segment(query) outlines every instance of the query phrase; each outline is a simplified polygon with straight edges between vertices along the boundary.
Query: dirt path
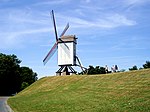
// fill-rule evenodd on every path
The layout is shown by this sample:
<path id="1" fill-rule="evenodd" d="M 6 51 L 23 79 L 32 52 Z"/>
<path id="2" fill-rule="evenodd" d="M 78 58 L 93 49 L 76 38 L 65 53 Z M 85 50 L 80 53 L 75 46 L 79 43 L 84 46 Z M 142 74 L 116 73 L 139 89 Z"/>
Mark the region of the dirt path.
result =
<path id="1" fill-rule="evenodd" d="M 10 97 L 0 97 L 0 112 L 13 112 L 7 104 L 7 99 Z"/>

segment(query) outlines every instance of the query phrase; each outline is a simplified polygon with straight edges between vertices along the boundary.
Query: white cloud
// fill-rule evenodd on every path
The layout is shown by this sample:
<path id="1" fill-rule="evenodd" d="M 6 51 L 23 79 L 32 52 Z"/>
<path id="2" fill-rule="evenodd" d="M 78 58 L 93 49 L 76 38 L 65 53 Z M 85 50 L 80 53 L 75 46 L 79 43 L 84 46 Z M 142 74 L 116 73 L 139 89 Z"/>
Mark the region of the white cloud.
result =
<path id="1" fill-rule="evenodd" d="M 28 35 L 30 34 L 34 35 L 32 34 L 37 34 L 37 35 L 42 33 L 49 32 L 50 29 L 48 28 L 42 28 L 40 29 L 31 29 L 19 31 L 8 32 L 2 33 L 1 31 L 0 36 L 0 41 L 1 39 L 0 43 L 0 47 L 1 49 L 5 48 L 5 49 L 13 47 L 18 47 L 16 46 L 21 45 L 22 41 L 25 39 L 29 38 Z M 30 37 L 30 41 L 32 40 L 32 37 Z"/>
<path id="2" fill-rule="evenodd" d="M 17 34 L 13 33 L 15 34 L 10 33 L 4 34 L 0 33 L 0 41 L 1 39 L 0 44 L 0 49 L 9 49 L 13 47 L 17 47 L 18 44 L 21 45 L 19 44 L 21 40 L 16 39 Z"/>
<path id="3" fill-rule="evenodd" d="M 127 50 L 139 50 L 144 49 L 142 50 L 146 49 L 149 49 L 149 47 L 144 47 L 148 45 L 149 45 L 149 39 L 147 37 L 143 37 L 137 36 L 136 37 L 132 36 L 129 36 L 125 38 L 121 38 L 121 42 L 118 42 L 116 39 L 116 44 L 111 47 L 110 50 L 118 50 L 122 51 Z"/>
<path id="4" fill-rule="evenodd" d="M 90 3 L 92 1 L 90 0 L 84 0 L 87 2 L 85 3 Z"/>
<path id="5" fill-rule="evenodd" d="M 140 5 L 150 2 L 150 0 L 124 0 L 123 3 L 127 5 Z"/>
<path id="6" fill-rule="evenodd" d="M 115 25 L 118 26 L 131 26 L 136 24 L 136 21 L 131 20 L 124 16 L 125 15 L 116 14 L 111 15 L 113 16 L 109 16 L 105 18 L 107 19 L 111 22 L 110 23 L 114 24 L 115 27 Z"/>
<path id="7" fill-rule="evenodd" d="M 3 32 L 0 32 L 0 38 L 5 37 L 1 43 L 1 49 L 3 45 L 4 46 L 9 46 L 18 44 L 22 41 L 21 37 L 25 37 L 26 35 L 33 34 L 45 33 L 50 31 L 51 29 L 52 31 L 51 33 L 53 33 L 53 27 L 51 23 L 52 23 L 50 19 L 49 12 L 47 11 L 43 12 L 36 10 L 34 10 L 29 7 L 21 9 L 2 9 L 0 12 L 1 15 L 3 15 L 0 19 L 1 22 L 2 20 L 1 28 Z M 104 29 L 110 29 L 118 27 L 127 26 L 132 26 L 137 24 L 136 21 L 130 19 L 126 16 L 122 14 L 109 12 L 99 12 L 104 15 L 98 14 L 100 13 L 95 10 L 102 10 L 103 8 L 99 7 L 83 6 L 79 5 L 80 8 L 78 8 L 75 10 L 81 14 L 77 15 L 70 15 L 68 12 L 67 15 L 59 14 L 59 12 L 55 13 L 56 17 L 58 25 L 58 30 L 63 28 L 62 25 L 67 22 L 69 22 L 70 23 L 72 28 L 77 28 L 80 32 L 84 29 L 90 28 L 90 30 L 97 28 Z M 39 4 L 44 6 L 47 5 L 57 4 L 66 3 L 70 1 L 71 0 L 55 0 L 57 1 L 52 0 L 54 1 L 49 1 L 39 2 Z M 85 11 L 89 12 L 88 11 L 88 10 L 91 10 L 87 18 L 86 15 Z M 85 0 L 86 3 L 93 2 L 90 0 Z M 96 14 L 96 18 L 93 14 L 92 13 Z M 84 32 L 82 32 L 82 33 L 86 33 Z"/>
<path id="8" fill-rule="evenodd" d="M 80 27 L 85 28 L 92 27 L 107 28 L 114 28 L 122 26 L 132 26 L 137 24 L 136 21 L 128 19 L 126 16 L 118 14 L 111 14 L 109 15 L 109 14 L 103 17 L 98 17 L 98 16 L 97 14 L 97 18 L 96 18 L 92 20 L 88 20 L 77 17 L 72 17 L 60 15 L 59 16 L 58 18 L 68 21 L 72 24 L 74 25 L 71 27 L 77 27 L 82 28 Z"/>
<path id="9" fill-rule="evenodd" d="M 8 2 L 13 0 L 0 0 L 0 2 Z"/>
<path id="10" fill-rule="evenodd" d="M 61 4 L 61 5 L 65 3 L 67 3 L 71 0 L 52 0 L 48 1 L 44 1 L 34 4 L 35 5 L 57 5 Z"/>
<path id="11" fill-rule="evenodd" d="M 38 37 L 39 34 L 48 32 L 53 29 L 49 27 L 49 23 L 50 24 L 48 16 L 40 16 L 44 13 L 38 12 L 37 12 L 28 8 L 17 10 L 19 9 L 13 9 L 7 8 L 9 9 L 2 9 L 0 10 L 0 14 L 3 15 L 0 19 L 1 24 L 0 31 L 0 40 L 3 40 L 1 41 L 0 42 L 0 48 L 3 49 L 3 48 L 7 49 L 11 48 L 15 48 L 21 45 L 24 40 L 26 40 L 25 36 L 26 37 L 29 38 L 29 35 L 36 35 L 38 36 L 34 36 L 34 37 Z M 32 36 L 30 36 L 30 40 L 32 40 L 33 37 Z"/>

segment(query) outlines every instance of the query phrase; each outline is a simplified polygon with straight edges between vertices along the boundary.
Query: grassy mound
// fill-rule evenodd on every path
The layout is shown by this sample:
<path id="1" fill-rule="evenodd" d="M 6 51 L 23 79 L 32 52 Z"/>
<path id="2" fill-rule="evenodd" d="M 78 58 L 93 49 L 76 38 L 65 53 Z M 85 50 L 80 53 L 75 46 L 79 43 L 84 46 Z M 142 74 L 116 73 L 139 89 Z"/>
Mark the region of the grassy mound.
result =
<path id="1" fill-rule="evenodd" d="M 21 92 L 17 95 L 8 99 L 8 103 L 15 112 L 146 112 L 150 111 L 150 69 L 146 69 L 144 70 L 134 71 L 130 72 L 118 73 L 103 75 L 91 75 L 75 76 L 77 75 L 71 76 L 55 76 L 43 78 L 36 82 L 26 89 Z"/>

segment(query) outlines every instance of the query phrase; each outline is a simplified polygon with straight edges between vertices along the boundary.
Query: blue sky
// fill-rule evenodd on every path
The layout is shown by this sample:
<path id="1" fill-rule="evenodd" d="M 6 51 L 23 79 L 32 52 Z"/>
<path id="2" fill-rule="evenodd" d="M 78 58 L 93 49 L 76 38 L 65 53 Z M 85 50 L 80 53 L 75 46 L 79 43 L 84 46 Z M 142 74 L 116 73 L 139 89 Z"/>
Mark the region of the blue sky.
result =
<path id="1" fill-rule="evenodd" d="M 57 24 L 58 34 L 61 34 L 68 21 L 70 23 L 70 27 L 65 34 L 72 34 L 76 35 L 78 39 L 77 50 L 77 54 L 82 62 L 83 66 L 88 67 L 89 65 L 98 66 L 96 65 L 103 66 L 108 65 L 110 69 L 110 67 L 116 64 L 118 65 L 119 69 L 127 69 L 135 65 L 141 67 L 148 60 L 150 60 L 150 0 L 0 0 L 0 52 L 7 54 L 16 54 L 19 59 L 22 60 L 21 66 L 27 66 L 31 68 L 38 73 L 38 77 L 41 78 L 41 77 L 55 75 L 55 73 L 58 69 L 57 62 L 57 52 L 44 67 L 42 61 L 55 42 L 55 38 L 50 13 L 52 9 L 55 11 L 56 22 Z M 79 68 L 75 68 L 77 70 L 81 71 Z"/>

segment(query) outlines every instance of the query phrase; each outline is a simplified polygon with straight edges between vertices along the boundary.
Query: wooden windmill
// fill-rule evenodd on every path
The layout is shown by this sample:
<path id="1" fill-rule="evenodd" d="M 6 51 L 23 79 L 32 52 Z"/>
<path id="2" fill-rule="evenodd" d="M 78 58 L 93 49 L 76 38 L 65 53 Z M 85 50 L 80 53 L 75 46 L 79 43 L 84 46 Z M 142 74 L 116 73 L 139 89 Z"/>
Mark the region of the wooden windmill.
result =
<path id="1" fill-rule="evenodd" d="M 83 72 L 83 68 L 85 67 L 82 67 L 78 57 L 76 55 L 76 49 L 77 39 L 75 35 L 68 35 L 66 36 L 64 35 L 67 30 L 69 27 L 69 23 L 68 23 L 63 31 L 60 36 L 60 38 L 58 38 L 56 26 L 54 14 L 54 13 L 53 9 L 51 13 L 54 27 L 54 29 L 56 40 L 55 44 L 53 46 L 46 56 L 43 61 L 44 65 L 48 62 L 48 61 L 53 55 L 56 51 L 58 48 L 58 66 L 60 66 L 60 69 L 55 73 L 58 75 L 70 75 L 70 73 L 72 73 L 76 74 L 76 71 L 71 67 L 74 66 L 80 66 Z M 79 65 L 77 65 L 76 61 L 78 61 Z"/>

